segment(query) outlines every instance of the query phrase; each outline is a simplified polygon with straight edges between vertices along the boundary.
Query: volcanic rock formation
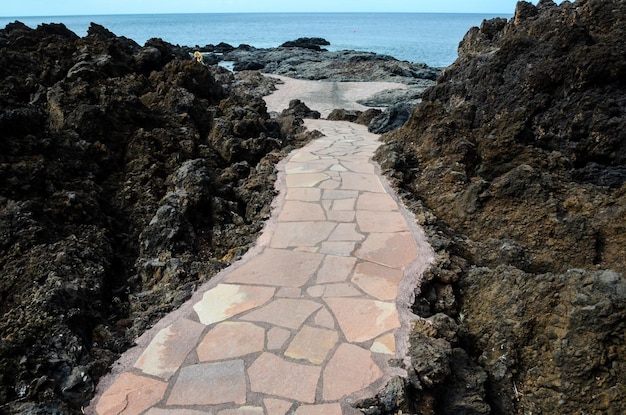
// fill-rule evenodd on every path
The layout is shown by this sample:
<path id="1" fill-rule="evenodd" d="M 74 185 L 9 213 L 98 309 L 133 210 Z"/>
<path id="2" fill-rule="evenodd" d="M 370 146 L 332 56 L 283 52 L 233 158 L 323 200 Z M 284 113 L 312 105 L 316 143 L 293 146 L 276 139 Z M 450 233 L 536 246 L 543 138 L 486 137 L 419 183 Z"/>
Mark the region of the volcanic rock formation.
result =
<path id="1" fill-rule="evenodd" d="M 495 19 L 469 31 L 459 46 L 459 58 L 422 97 L 423 101 L 403 128 L 385 135 L 377 157 L 427 231 L 438 256 L 416 300 L 415 311 L 425 319 L 416 325 L 413 344 L 414 374 L 411 383 L 416 414 L 626 413 L 626 211 L 626 56 L 623 51 L 626 28 L 626 2 L 618 0 L 581 0 L 556 4 L 550 0 L 540 0 L 537 6 L 519 1 L 513 20 Z"/>
<path id="2" fill-rule="evenodd" d="M 229 71 L 195 62 L 187 52 L 155 38 L 141 46 L 92 23 L 87 36 L 81 39 L 62 25 L 53 24 L 31 29 L 16 21 L 0 32 L 0 270 L 0 414 L 77 413 L 92 396 L 94 385 L 134 338 L 167 312 L 182 304 L 197 286 L 242 254 L 254 241 L 269 213 L 274 194 L 275 163 L 307 137 L 299 134 L 301 120 L 291 114 L 271 119 L 261 97 L 270 92 L 274 81 L 247 71 L 235 76 Z"/>

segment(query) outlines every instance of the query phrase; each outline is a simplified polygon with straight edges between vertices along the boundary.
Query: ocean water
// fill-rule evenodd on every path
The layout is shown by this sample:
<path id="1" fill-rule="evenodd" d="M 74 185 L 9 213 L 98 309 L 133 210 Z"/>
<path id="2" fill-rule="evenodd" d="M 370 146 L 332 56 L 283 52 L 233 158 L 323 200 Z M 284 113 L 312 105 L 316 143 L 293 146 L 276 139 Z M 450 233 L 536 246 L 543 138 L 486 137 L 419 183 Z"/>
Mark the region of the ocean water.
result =
<path id="1" fill-rule="evenodd" d="M 18 20 L 33 28 L 42 23 L 62 23 L 80 36 L 85 36 L 91 22 L 101 24 L 117 35 L 130 38 L 143 45 L 148 39 L 157 37 L 174 44 L 192 46 L 225 42 L 235 46 L 246 44 L 261 48 L 280 46 L 283 42 L 301 37 L 322 37 L 330 42 L 329 50 L 340 50 L 349 49 L 374 52 L 413 62 L 424 62 L 431 66 L 444 67 L 453 63 L 457 56 L 457 46 L 471 26 L 479 26 L 483 20 L 498 17 L 512 17 L 484 14 L 390 13 L 222 13 L 218 14 L 163 14 L 23 17 L 0 17 L 0 28 L 9 23 Z"/>

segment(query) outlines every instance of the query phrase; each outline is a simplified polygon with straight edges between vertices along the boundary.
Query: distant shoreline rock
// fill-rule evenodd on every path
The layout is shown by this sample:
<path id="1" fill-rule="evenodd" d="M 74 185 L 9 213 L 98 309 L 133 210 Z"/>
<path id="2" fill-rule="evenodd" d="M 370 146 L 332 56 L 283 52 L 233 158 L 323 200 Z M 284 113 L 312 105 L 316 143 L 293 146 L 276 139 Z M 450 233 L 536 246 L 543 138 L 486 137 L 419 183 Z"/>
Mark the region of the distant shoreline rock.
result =
<path id="1" fill-rule="evenodd" d="M 184 47 L 190 53 L 196 50 L 202 52 L 208 62 L 215 64 L 222 62 L 232 62 L 234 71 L 257 70 L 266 73 L 288 76 L 299 79 L 338 81 L 383 81 L 398 82 L 410 85 L 431 86 L 441 73 L 441 68 L 431 67 L 424 63 L 401 61 L 391 56 L 354 50 L 330 51 L 320 48 L 331 44 L 323 38 L 300 38 L 295 40 L 286 42 L 276 48 L 258 48 L 243 44 L 236 47 L 223 43 L 194 48 Z"/>

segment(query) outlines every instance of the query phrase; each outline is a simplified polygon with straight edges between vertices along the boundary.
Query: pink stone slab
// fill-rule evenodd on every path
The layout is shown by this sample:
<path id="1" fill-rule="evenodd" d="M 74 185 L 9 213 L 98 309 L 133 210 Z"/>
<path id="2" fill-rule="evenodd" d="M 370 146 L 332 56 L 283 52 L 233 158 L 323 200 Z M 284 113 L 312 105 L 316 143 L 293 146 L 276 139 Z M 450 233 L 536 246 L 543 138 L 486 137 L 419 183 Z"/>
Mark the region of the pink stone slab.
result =
<path id="1" fill-rule="evenodd" d="M 330 330 L 308 326 L 305 325 L 296 335 L 285 352 L 285 356 L 289 357 L 296 360 L 307 360 L 311 363 L 318 365 L 324 362 L 328 354 L 334 347 L 338 340 L 338 334 L 334 330 Z"/>
<path id="2" fill-rule="evenodd" d="M 248 371 L 250 382 L 250 386 L 252 391 L 307 403 L 314 403 L 316 392 L 321 370 L 318 366 L 314 366 L 302 365 L 286 361 L 270 353 L 263 353 L 251 366 Z"/>
<path id="3" fill-rule="evenodd" d="M 244 406 L 239 408 L 233 409 L 228 409 L 218 412 L 218 415 L 264 415 L 264 409 L 261 407 L 248 406 Z"/>
<path id="4" fill-rule="evenodd" d="M 243 320 L 268 323 L 292 329 L 297 329 L 301 327 L 302 323 L 306 320 L 316 311 L 322 307 L 322 305 L 312 301 L 304 299 L 292 299 L 280 298 L 273 301 L 264 307 L 247 314 L 240 318 Z"/>
<path id="5" fill-rule="evenodd" d="M 286 183 L 288 188 L 311 188 L 316 186 L 322 182 L 328 179 L 328 175 L 321 173 L 313 173 L 311 174 L 294 174 L 286 176 Z"/>
<path id="6" fill-rule="evenodd" d="M 357 265 L 352 278 L 352 282 L 361 288 L 365 292 L 374 297 L 380 300 L 394 300 L 397 298 L 399 285 L 403 277 L 403 272 L 398 269 L 390 268 L 370 262 L 362 262 Z"/>
<path id="7" fill-rule="evenodd" d="M 354 222 L 355 218 L 355 212 L 353 211 L 330 211 L 328 212 L 327 213 L 327 219 L 328 221 L 339 222 Z"/>
<path id="8" fill-rule="evenodd" d="M 372 352 L 390 355 L 396 355 L 396 347 L 395 336 L 391 332 L 380 337 L 375 340 L 370 348 Z"/>
<path id="9" fill-rule="evenodd" d="M 208 325 L 225 320 L 229 318 L 264 304 L 270 300 L 274 295 L 275 289 L 271 287 L 262 287 L 246 286 L 230 284 L 220 284 L 203 294 L 203 299 L 193 306 L 202 324 Z"/>
<path id="10" fill-rule="evenodd" d="M 100 398 L 96 406 L 96 412 L 100 415 L 137 415 L 160 401 L 163 397 L 167 387 L 167 383 L 126 372 L 120 375 L 116 381 L 111 386 Z"/>
<path id="11" fill-rule="evenodd" d="M 409 230 L 406 220 L 400 212 L 394 211 L 389 212 L 373 211 L 356 211 L 356 218 L 360 231 L 364 233 L 371 233 L 375 232 L 382 233 L 405 232 Z"/>
<path id="12" fill-rule="evenodd" d="M 374 300 L 353 298 L 325 298 L 325 300 L 338 322 L 340 327 L 346 338 L 350 342 L 356 343 L 368 341 L 400 326 L 398 315 L 395 303 Z"/>
<path id="13" fill-rule="evenodd" d="M 294 252 L 295 251 L 302 252 L 306 252 L 315 253 L 319 251 L 319 247 L 316 246 L 312 247 L 302 246 L 298 246 L 300 247 L 296 247 L 292 248 Z"/>
<path id="14" fill-rule="evenodd" d="M 381 370 L 373 360 L 371 352 L 351 344 L 343 343 L 338 348 L 324 370 L 323 377 L 323 396 L 324 400 L 331 401 L 341 399 L 353 393 L 364 389 L 381 378 L 383 374 Z"/>
<path id="15" fill-rule="evenodd" d="M 341 190 L 355 190 L 379 193 L 385 193 L 385 190 L 377 175 L 371 174 L 366 174 L 350 172 L 341 172 L 342 182 Z"/>
<path id="16" fill-rule="evenodd" d="M 316 282 L 319 284 L 337 282 L 347 281 L 352 272 L 356 263 L 356 258 L 330 255 L 326 255 L 316 277 Z"/>
<path id="17" fill-rule="evenodd" d="M 169 326 L 159 331 L 139 358 L 134 366 L 147 374 L 162 378 L 167 381 L 179 368 L 193 347 L 197 342 L 205 327 L 204 325 L 185 319 L 180 319 Z"/>
<path id="18" fill-rule="evenodd" d="M 250 354 L 263 351 L 265 344 L 265 330 L 251 323 L 239 322 L 224 322 L 217 325 L 208 332 L 197 348 L 198 357 L 201 362 L 224 360 L 240 357 Z"/>
<path id="19" fill-rule="evenodd" d="M 341 185 L 341 181 L 337 178 L 338 179 L 333 178 L 332 180 L 327 180 L 323 182 L 322 182 L 317 186 L 321 189 L 338 189 Z"/>
<path id="20" fill-rule="evenodd" d="M 322 243 L 319 252 L 322 254 L 328 254 L 338 256 L 350 257 L 352 253 L 356 247 L 356 242 L 350 241 L 327 241 Z"/>
<path id="21" fill-rule="evenodd" d="M 167 405 L 217 405 L 226 403 L 245 404 L 246 400 L 246 380 L 243 360 L 234 360 L 225 362 L 205 363 L 182 368 L 167 401 Z"/>
<path id="22" fill-rule="evenodd" d="M 315 202 L 321 200 L 321 189 L 317 188 L 291 188 L 287 190 L 286 200 L 290 200 L 308 202 Z"/>
<path id="23" fill-rule="evenodd" d="M 260 254 L 233 271 L 226 279 L 227 282 L 247 284 L 261 284 L 282 287 L 300 287 L 307 283 L 319 266 L 324 256 L 320 254 L 307 252 L 284 250 L 280 250 L 268 248 Z"/>
<path id="24" fill-rule="evenodd" d="M 371 233 L 355 252 L 355 256 L 359 258 L 393 268 L 401 268 L 409 264 L 414 261 L 417 255 L 417 249 L 412 234 L 408 232 L 400 233 Z"/>
<path id="25" fill-rule="evenodd" d="M 314 298 L 318 298 L 323 296 L 325 290 L 325 286 L 323 285 L 316 285 L 314 286 L 308 287 L 306 291 L 309 296 Z"/>
<path id="26" fill-rule="evenodd" d="M 374 174 L 375 172 L 375 168 L 372 164 L 365 162 L 343 161 L 342 164 L 348 169 L 353 172 L 357 173 Z"/>
<path id="27" fill-rule="evenodd" d="M 272 248 L 307 247 L 316 246 L 321 242 L 326 240 L 338 224 L 331 222 L 278 222 L 271 239 L 270 246 Z"/>
<path id="28" fill-rule="evenodd" d="M 355 209 L 356 199 L 341 199 L 337 200 L 334 200 L 332 206 L 331 210 L 340 211 L 351 211 Z"/>
<path id="29" fill-rule="evenodd" d="M 267 415 L 286 415 L 289 410 L 293 405 L 293 403 L 287 401 L 276 399 L 267 398 L 263 401 L 265 407 L 267 411 Z"/>
<path id="30" fill-rule="evenodd" d="M 339 223 L 334 230 L 327 239 L 332 242 L 337 241 L 361 241 L 366 237 L 362 234 L 356 231 L 356 224 L 352 223 Z"/>
<path id="31" fill-rule="evenodd" d="M 330 160 L 316 160 L 314 161 L 304 162 L 290 161 L 286 163 L 285 167 L 285 171 L 288 175 L 291 174 L 316 173 L 324 172 L 329 169 L 335 163 Z"/>
<path id="32" fill-rule="evenodd" d="M 277 220 L 280 222 L 289 222 L 312 221 L 322 221 L 326 220 L 326 215 L 321 205 L 317 203 L 304 202 L 298 201 L 286 201 Z"/>
<path id="33" fill-rule="evenodd" d="M 332 171 L 338 172 L 342 172 L 349 171 L 343 165 L 339 164 L 335 164 L 329 169 Z"/>
<path id="34" fill-rule="evenodd" d="M 359 197 L 357 203 L 357 209 L 360 210 L 383 211 L 393 211 L 398 210 L 398 206 L 396 202 L 389 194 L 383 193 L 371 193 L 362 193 Z"/>
<path id="35" fill-rule="evenodd" d="M 311 405 L 301 406 L 296 410 L 295 415 L 342 415 L 342 410 L 340 404 L 336 403 L 330 404 Z"/>
<path id="36" fill-rule="evenodd" d="M 326 308 L 322 308 L 316 315 L 314 319 L 314 324 L 318 326 L 331 329 L 335 329 L 335 322 L 333 316 Z"/>
<path id="37" fill-rule="evenodd" d="M 277 350 L 282 348 L 291 335 L 291 331 L 278 327 L 272 327 L 267 334 L 267 350 Z"/>
<path id="38" fill-rule="evenodd" d="M 364 295 L 351 284 L 343 283 L 333 283 L 335 284 L 316 285 L 312 286 L 307 289 L 307 293 L 312 297 L 316 298 L 323 297 L 358 297 Z"/>
<path id="39" fill-rule="evenodd" d="M 353 190 L 324 190 L 322 196 L 322 200 L 329 200 L 348 199 L 357 198 L 360 192 Z"/>

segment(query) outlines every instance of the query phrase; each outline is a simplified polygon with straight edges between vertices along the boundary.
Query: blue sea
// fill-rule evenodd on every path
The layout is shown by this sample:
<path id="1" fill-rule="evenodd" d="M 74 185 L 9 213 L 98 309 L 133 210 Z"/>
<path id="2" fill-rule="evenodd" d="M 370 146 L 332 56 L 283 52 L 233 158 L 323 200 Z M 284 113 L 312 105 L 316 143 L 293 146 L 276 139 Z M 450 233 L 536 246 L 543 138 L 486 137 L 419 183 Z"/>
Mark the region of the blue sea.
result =
<path id="1" fill-rule="evenodd" d="M 286 41 L 304 37 L 323 37 L 331 43 L 329 50 L 340 50 L 349 49 L 374 52 L 389 55 L 401 60 L 426 63 L 431 66 L 444 67 L 453 63 L 457 56 L 458 43 L 472 26 L 479 26 L 483 20 L 498 17 L 512 17 L 484 14 L 389 13 L 222 13 L 218 14 L 162 14 L 26 17 L 0 17 L 0 28 L 9 23 L 18 20 L 33 28 L 42 23 L 63 23 L 81 37 L 85 35 L 91 21 L 101 24 L 117 35 L 130 38 L 142 45 L 150 38 L 157 37 L 174 44 L 192 46 L 225 42 L 235 46 L 246 44 L 259 48 L 275 47 Z"/>

